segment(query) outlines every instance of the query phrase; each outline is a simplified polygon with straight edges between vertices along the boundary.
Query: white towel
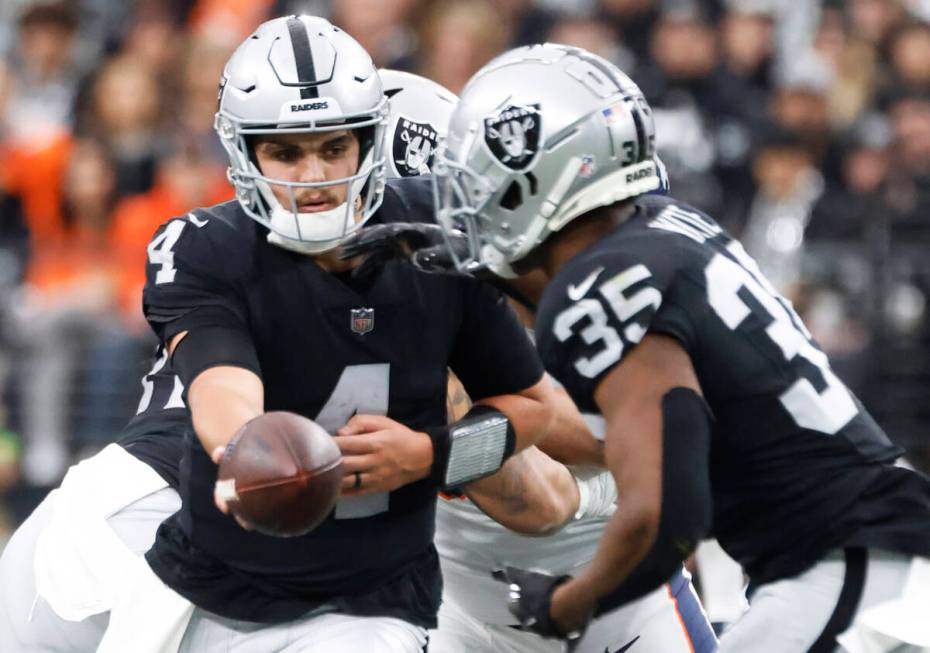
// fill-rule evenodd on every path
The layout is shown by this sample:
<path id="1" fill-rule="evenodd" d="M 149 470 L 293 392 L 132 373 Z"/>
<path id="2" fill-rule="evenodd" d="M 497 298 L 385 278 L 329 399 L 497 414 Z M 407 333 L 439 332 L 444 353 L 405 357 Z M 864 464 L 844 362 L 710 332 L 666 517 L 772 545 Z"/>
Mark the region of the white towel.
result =
<path id="1" fill-rule="evenodd" d="M 152 571 L 143 558 L 137 558 L 129 582 L 125 583 L 111 610 L 109 624 L 96 653 L 124 653 L 129 650 L 135 653 L 176 653 L 194 609 L 193 605 L 164 584 Z"/>
<path id="2" fill-rule="evenodd" d="M 70 468 L 55 495 L 51 519 L 37 539 L 35 559 L 36 586 L 38 594 L 47 601 L 55 612 L 66 620 L 77 621 L 110 609 L 140 558 L 131 552 L 106 522 L 107 517 L 140 499 L 168 486 L 155 471 L 115 444 L 111 444 L 98 454 Z"/>

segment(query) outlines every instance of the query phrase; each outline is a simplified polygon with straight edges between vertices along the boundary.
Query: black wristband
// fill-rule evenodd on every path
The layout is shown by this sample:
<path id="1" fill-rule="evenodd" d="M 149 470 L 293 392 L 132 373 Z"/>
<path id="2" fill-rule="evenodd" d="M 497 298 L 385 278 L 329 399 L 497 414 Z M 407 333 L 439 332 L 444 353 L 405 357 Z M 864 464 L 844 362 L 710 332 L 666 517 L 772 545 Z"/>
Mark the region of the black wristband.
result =
<path id="1" fill-rule="evenodd" d="M 424 429 L 433 442 L 433 462 L 430 475 L 432 482 L 442 489 L 455 487 L 496 472 L 515 451 L 516 435 L 510 420 L 500 411 L 490 406 L 477 404 L 461 419 L 451 424 Z"/>

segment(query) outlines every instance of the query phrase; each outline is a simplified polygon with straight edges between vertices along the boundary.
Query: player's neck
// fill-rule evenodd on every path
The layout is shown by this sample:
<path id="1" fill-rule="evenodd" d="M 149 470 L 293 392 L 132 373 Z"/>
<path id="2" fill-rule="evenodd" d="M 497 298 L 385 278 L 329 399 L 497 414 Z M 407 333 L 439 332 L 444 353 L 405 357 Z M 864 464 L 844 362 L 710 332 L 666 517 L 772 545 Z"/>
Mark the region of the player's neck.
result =
<path id="1" fill-rule="evenodd" d="M 595 209 L 569 223 L 564 229 L 553 236 L 546 244 L 543 268 L 550 279 L 556 275 L 570 260 L 602 238 L 612 232 L 619 224 L 628 220 L 634 210 L 633 202 L 623 202 L 618 204 Z"/>

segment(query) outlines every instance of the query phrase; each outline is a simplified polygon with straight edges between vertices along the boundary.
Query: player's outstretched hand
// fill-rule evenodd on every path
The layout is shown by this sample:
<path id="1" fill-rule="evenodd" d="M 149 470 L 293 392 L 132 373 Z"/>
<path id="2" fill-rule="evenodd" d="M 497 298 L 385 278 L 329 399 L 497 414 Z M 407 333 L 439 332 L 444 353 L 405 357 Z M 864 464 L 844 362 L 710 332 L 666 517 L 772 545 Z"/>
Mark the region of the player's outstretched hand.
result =
<path id="1" fill-rule="evenodd" d="M 342 490 L 343 496 L 350 496 L 392 491 L 410 483 L 428 477 L 431 468 L 433 455 L 431 438 L 425 433 L 417 432 L 388 417 L 371 415 L 356 415 L 337 431 L 334 439 L 342 452 L 344 474 Z"/>
<path id="2" fill-rule="evenodd" d="M 450 247 L 462 258 L 467 252 L 468 246 L 466 234 L 457 231 L 447 232 L 446 238 L 440 225 L 425 223 L 392 223 L 363 227 L 343 241 L 340 258 L 345 259 L 365 255 L 365 260 L 356 273 L 362 275 L 372 271 L 392 259 L 404 261 L 423 271 L 438 273 L 457 273 Z"/>
<path id="3" fill-rule="evenodd" d="M 511 612 L 518 620 L 522 629 L 530 631 L 547 638 L 563 639 L 569 642 L 569 651 L 573 642 L 577 642 L 583 634 L 590 615 L 581 628 L 566 632 L 551 616 L 551 603 L 553 593 L 558 586 L 571 579 L 571 575 L 556 576 L 507 566 L 493 571 L 492 576 L 497 580 L 508 585 L 508 606 Z"/>

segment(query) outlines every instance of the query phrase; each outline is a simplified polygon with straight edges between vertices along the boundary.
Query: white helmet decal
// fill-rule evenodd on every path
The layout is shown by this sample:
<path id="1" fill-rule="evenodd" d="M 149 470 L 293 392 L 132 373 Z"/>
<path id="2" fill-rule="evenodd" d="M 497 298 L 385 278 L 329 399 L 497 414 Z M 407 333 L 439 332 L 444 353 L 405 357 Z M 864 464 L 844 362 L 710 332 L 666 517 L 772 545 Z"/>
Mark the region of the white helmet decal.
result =
<path id="1" fill-rule="evenodd" d="M 430 174 L 437 148 L 447 132 L 449 119 L 458 100 L 456 96 L 440 85 L 422 76 L 390 69 L 383 69 L 379 72 L 389 104 L 387 135 L 388 160 L 387 171 L 388 177 L 411 177 Z"/>
<path id="2" fill-rule="evenodd" d="M 393 141 L 392 150 L 393 162 L 400 176 L 407 177 L 428 174 L 439 139 L 438 129 L 432 124 L 428 122 L 418 122 L 399 114 Z"/>
<path id="3" fill-rule="evenodd" d="M 497 161 L 509 169 L 516 171 L 525 171 L 532 167 L 539 149 L 540 136 L 542 132 L 541 125 L 540 105 L 536 103 L 522 106 L 508 105 L 494 115 L 484 119 L 484 141 Z"/>

